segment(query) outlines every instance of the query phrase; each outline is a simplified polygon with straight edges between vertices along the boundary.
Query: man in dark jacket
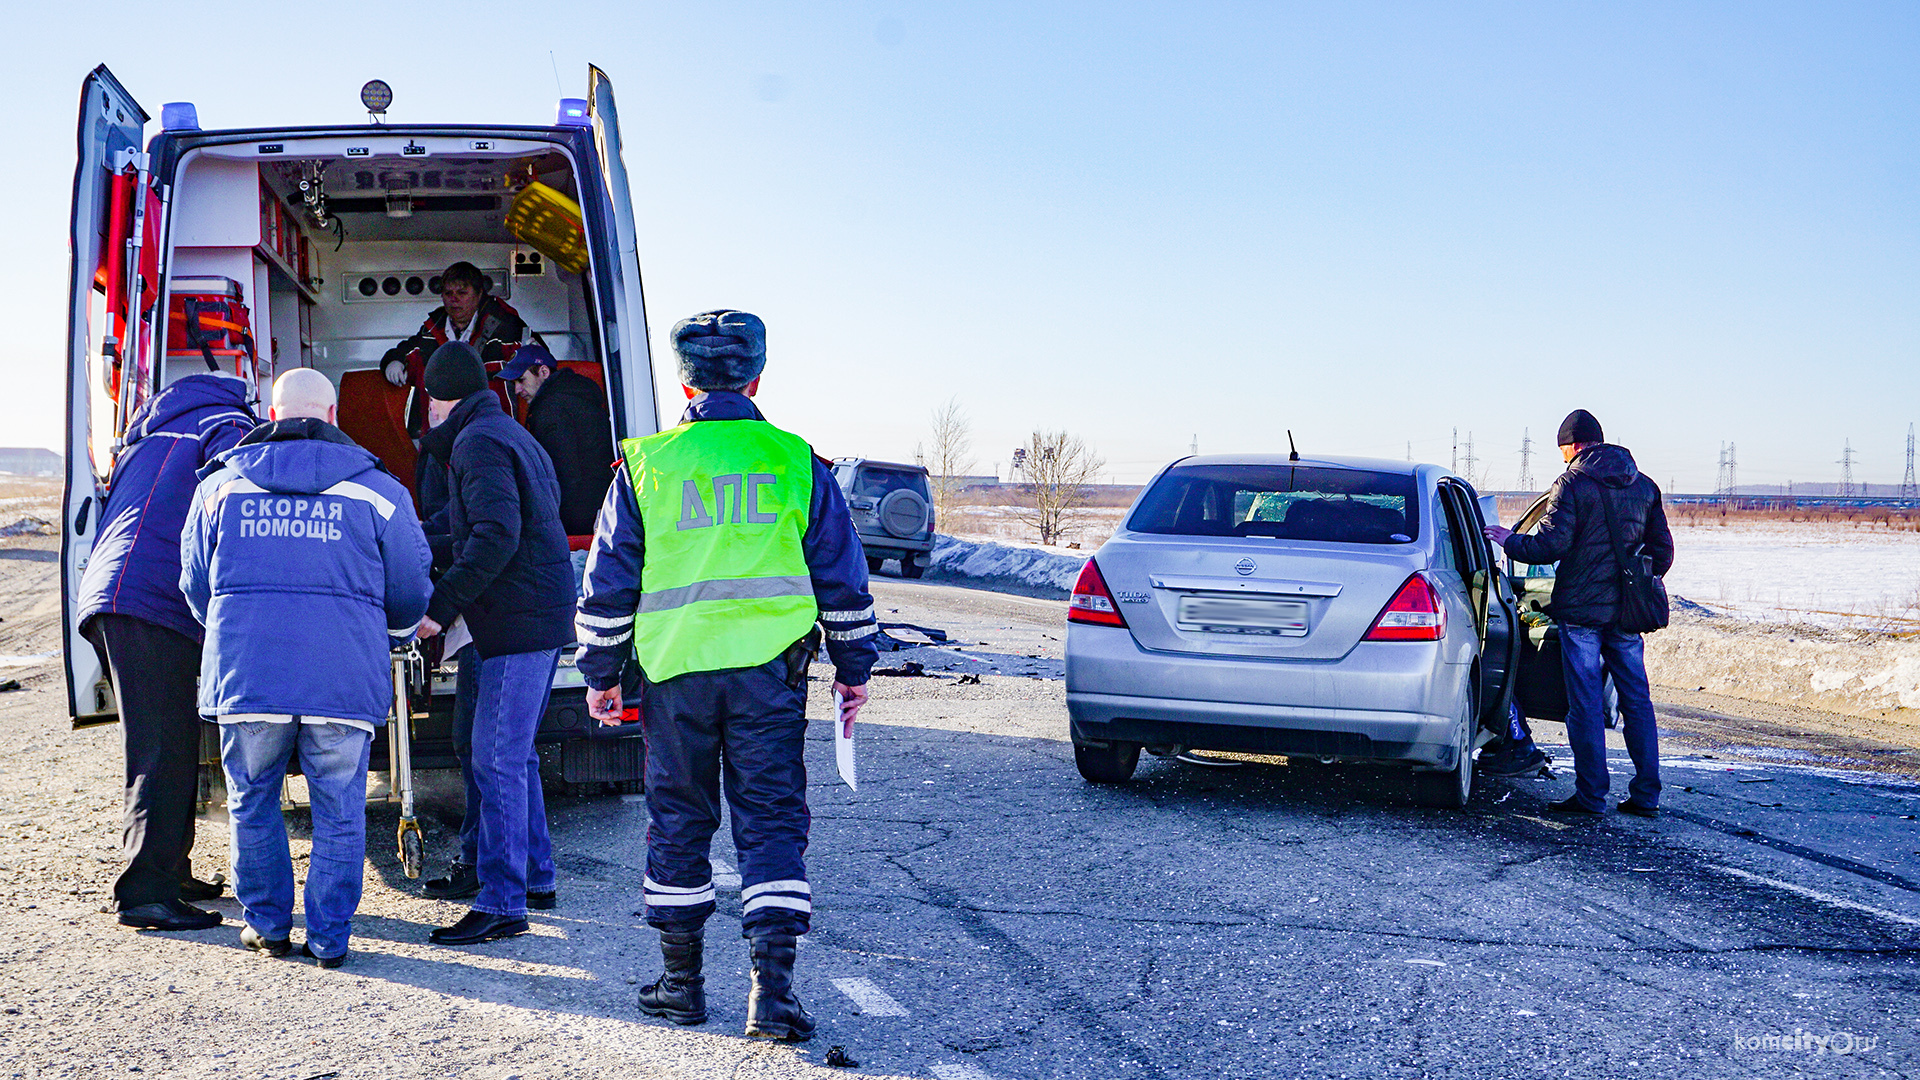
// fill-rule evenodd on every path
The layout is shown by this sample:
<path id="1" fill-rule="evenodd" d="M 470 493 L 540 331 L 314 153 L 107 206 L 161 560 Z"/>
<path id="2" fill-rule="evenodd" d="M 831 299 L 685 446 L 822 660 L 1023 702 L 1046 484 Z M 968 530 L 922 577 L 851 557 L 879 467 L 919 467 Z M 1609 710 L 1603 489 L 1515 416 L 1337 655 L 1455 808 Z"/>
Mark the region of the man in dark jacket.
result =
<path id="1" fill-rule="evenodd" d="M 561 367 L 543 344 L 531 343 L 522 347 L 495 376 L 512 384 L 517 395 L 526 402 L 525 425 L 551 458 L 561 492 L 560 517 L 569 537 L 591 537 L 595 519 L 613 476 L 615 456 L 606 394 L 593 380 Z"/>
<path id="2" fill-rule="evenodd" d="M 660 931 L 666 972 L 639 993 L 640 1010 L 684 1025 L 704 1022 L 703 925 L 716 906 L 709 845 L 719 822 L 722 760 L 741 877 L 742 933 L 752 944 L 746 1035 L 793 1040 L 810 1038 L 816 1025 L 792 989 L 796 938 L 809 930 L 812 906 L 804 859 L 809 825 L 804 761 L 806 666 L 822 624 L 847 735 L 866 696 L 877 632 L 863 549 L 830 468 L 804 441 L 767 423 L 752 401 L 765 361 L 765 326 L 752 314 L 721 309 L 676 324 L 672 336 L 690 403 L 680 427 L 623 443 L 624 463 L 601 510 L 576 623 L 583 648 L 575 661 L 589 689 L 588 708 L 605 725 L 622 722 L 622 663 L 635 651 L 647 679 L 641 713 L 647 744 L 648 855 L 644 887 L 647 921 Z"/>
<path id="3" fill-rule="evenodd" d="M 122 726 L 126 776 L 122 847 L 128 864 L 113 888 L 120 924 L 163 931 L 201 929 L 219 924 L 222 917 L 184 902 L 218 896 L 220 887 L 191 879 L 188 859 L 193 843 L 201 724 L 195 703 L 195 678 L 200 669 L 203 631 L 180 592 L 180 537 L 201 467 L 237 442 L 258 422 L 248 407 L 248 383 L 230 374 L 200 373 L 180 378 L 140 408 L 130 420 L 80 587 L 77 620 L 110 672 Z"/>
<path id="4" fill-rule="evenodd" d="M 1576 770 L 1576 793 L 1550 807 L 1561 812 L 1601 814 L 1610 783 L 1605 744 L 1604 678 L 1610 673 L 1615 684 L 1626 746 L 1636 768 L 1627 799 L 1617 805 L 1622 812 L 1648 817 L 1656 816 L 1660 789 L 1657 732 L 1640 635 L 1616 627 L 1620 571 L 1606 509 L 1613 507 L 1622 550 L 1645 552 L 1658 576 L 1671 568 L 1675 548 L 1657 484 L 1640 472 L 1626 448 L 1605 443 L 1600 423 L 1586 410 L 1574 410 L 1560 426 L 1558 441 L 1569 466 L 1549 490 L 1549 507 L 1531 536 L 1490 525 L 1486 534 L 1518 562 L 1541 565 L 1559 563 L 1547 612 L 1557 623 L 1568 702 L 1565 721 Z"/>
<path id="5" fill-rule="evenodd" d="M 365 850 L 365 779 L 372 737 L 386 721 L 393 698 L 389 643 L 409 641 L 427 606 L 429 552 L 405 487 L 335 425 L 334 387 L 321 372 L 300 367 L 276 381 L 271 419 L 206 468 L 182 535 L 181 591 L 206 632 L 198 711 L 219 723 L 228 794 L 236 893 L 244 913 L 243 945 L 278 957 L 290 951 L 294 877 L 280 801 L 288 759 L 297 751 L 312 803 L 313 843 L 305 884 L 306 954 L 329 968 L 345 962 L 351 917 L 360 901 Z"/>
<path id="6" fill-rule="evenodd" d="M 465 945 L 525 932 L 528 906 L 552 907 L 555 875 L 533 740 L 546 707 L 560 647 L 571 642 L 573 589 L 566 539 L 558 518 L 559 488 L 547 455 L 524 428 L 501 410 L 478 354 L 463 342 L 450 342 L 435 351 L 424 373 L 431 420 L 449 447 L 450 486 L 447 516 L 453 562 L 437 581 L 420 636 L 431 637 L 458 618 L 464 619 L 478 661 L 470 766 L 480 801 L 476 868 L 480 887 L 471 911 L 454 925 L 432 932 L 435 944 Z"/>

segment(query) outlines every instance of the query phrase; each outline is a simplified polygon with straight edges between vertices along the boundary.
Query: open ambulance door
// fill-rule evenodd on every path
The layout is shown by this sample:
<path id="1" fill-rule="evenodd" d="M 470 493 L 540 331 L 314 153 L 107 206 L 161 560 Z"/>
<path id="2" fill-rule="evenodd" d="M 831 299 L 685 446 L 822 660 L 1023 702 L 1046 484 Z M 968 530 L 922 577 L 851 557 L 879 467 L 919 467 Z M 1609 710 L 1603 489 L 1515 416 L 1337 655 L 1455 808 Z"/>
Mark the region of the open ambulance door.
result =
<path id="1" fill-rule="evenodd" d="M 117 704 L 92 645 L 80 635 L 76 615 L 81 579 L 99 527 L 106 485 L 126 420 L 152 390 L 153 305 L 158 295 L 161 208 L 151 185 L 143 135 L 148 115 L 105 66 L 97 67 L 83 82 L 78 118 L 77 159 L 71 210 L 70 320 L 67 355 L 66 442 L 61 564 L 64 655 L 70 711 L 75 727 L 117 721 Z"/>
<path id="2" fill-rule="evenodd" d="M 621 427 L 622 437 L 638 437 L 659 431 L 659 417 L 654 386 L 643 291 L 637 251 L 637 232 L 620 136 L 613 87 L 604 71 L 589 65 L 589 113 L 604 196 L 611 209 L 614 245 L 617 257 L 611 269 L 614 282 L 610 304 L 613 318 L 607 334 L 608 366 L 621 395 L 620 407 L 627 421 Z"/>

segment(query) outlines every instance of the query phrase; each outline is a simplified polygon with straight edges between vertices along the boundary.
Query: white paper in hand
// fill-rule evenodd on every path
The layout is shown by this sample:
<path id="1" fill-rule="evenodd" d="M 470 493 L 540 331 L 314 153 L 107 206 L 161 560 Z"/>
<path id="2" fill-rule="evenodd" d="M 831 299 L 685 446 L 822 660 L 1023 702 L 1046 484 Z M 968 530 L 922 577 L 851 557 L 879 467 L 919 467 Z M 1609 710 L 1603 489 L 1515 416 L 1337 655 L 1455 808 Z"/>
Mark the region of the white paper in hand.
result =
<path id="1" fill-rule="evenodd" d="M 832 719 L 837 768 L 840 776 L 850 789 L 857 790 L 855 756 L 852 736 L 843 720 L 844 699 L 837 691 L 832 694 L 833 715 Z"/>

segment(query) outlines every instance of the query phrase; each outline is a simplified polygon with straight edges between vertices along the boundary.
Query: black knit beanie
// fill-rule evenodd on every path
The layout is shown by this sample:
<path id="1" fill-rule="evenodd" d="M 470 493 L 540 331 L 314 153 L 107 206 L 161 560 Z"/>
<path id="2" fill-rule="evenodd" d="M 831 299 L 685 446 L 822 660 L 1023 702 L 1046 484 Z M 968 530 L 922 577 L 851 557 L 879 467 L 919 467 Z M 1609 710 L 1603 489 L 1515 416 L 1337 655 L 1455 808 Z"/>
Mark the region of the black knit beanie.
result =
<path id="1" fill-rule="evenodd" d="M 1579 444 L 1601 443 L 1605 441 L 1603 431 L 1599 421 L 1590 413 L 1583 409 L 1576 409 L 1567 416 L 1560 426 L 1557 439 L 1558 445 L 1563 446 Z"/>
<path id="2" fill-rule="evenodd" d="M 487 376 L 484 365 L 477 351 L 466 342 L 450 341 L 439 346 L 432 354 L 425 367 L 424 384 L 429 397 L 441 401 L 456 402 L 487 388 Z"/>

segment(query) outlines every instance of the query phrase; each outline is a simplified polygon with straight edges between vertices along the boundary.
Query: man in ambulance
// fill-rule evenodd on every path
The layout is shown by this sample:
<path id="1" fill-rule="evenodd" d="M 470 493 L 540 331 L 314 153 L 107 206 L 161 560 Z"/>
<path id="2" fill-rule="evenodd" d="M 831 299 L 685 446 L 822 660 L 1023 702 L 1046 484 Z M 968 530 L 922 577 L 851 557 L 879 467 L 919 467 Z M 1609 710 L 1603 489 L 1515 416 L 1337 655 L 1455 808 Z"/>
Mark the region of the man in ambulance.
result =
<path id="1" fill-rule="evenodd" d="M 456 339 L 475 347 L 484 363 L 505 362 L 528 337 L 528 327 L 508 303 L 490 294 L 490 282 L 473 263 L 462 261 L 452 264 L 441 276 L 439 289 L 442 305 L 429 313 L 417 333 L 389 350 L 382 359 L 382 373 L 394 386 L 409 386 L 423 391 L 425 364 L 437 346 Z M 414 437 L 420 436 L 423 406 L 411 425 Z"/>

